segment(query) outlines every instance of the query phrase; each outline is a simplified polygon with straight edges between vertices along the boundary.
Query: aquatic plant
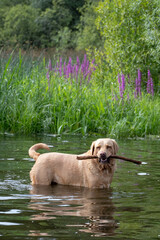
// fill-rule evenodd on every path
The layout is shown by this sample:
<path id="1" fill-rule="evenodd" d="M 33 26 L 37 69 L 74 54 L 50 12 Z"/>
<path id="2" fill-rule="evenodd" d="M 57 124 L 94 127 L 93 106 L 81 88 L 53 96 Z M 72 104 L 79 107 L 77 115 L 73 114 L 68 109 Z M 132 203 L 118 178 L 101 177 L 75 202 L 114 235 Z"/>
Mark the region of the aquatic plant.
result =
<path id="1" fill-rule="evenodd" d="M 141 72 L 138 68 L 138 78 L 136 78 L 135 83 L 135 97 L 141 96 Z"/>
<path id="2" fill-rule="evenodd" d="M 139 82 L 133 82 L 131 76 L 129 81 L 123 74 L 119 75 L 121 87 L 119 90 L 119 84 L 114 83 L 114 88 L 111 84 L 105 85 L 100 84 L 95 77 L 96 70 L 92 72 L 92 78 L 88 80 L 89 76 L 86 71 L 92 69 L 92 61 L 89 66 L 85 57 L 81 63 L 78 56 L 75 61 L 71 58 L 66 62 L 61 59 L 53 66 L 50 60 L 46 69 L 46 63 L 45 59 L 37 64 L 32 62 L 32 66 L 24 63 L 23 57 L 19 56 L 14 57 L 10 56 L 4 65 L 1 61 L 0 77 L 1 81 L 0 88 L 0 131 L 3 132 L 8 131 L 8 132 L 29 134 L 34 133 L 58 133 L 56 134 L 67 133 L 94 134 L 96 133 L 116 137 L 131 137 L 138 136 L 143 137 L 149 134 L 158 135 L 160 131 L 160 113 L 159 96 L 154 93 L 154 98 L 150 98 L 150 91 L 147 95 L 144 87 L 145 81 L 140 80 L 140 74 L 137 78 Z M 134 98 L 134 92 L 137 85 L 137 93 L 142 93 L 140 97 Z M 148 91 L 152 88 L 151 76 L 148 85 Z M 113 79 L 105 79 L 106 83 L 110 83 Z M 118 98 L 118 91 L 121 90 L 122 95 Z M 48 74 L 46 79 L 46 70 Z M 87 77 L 83 79 L 86 73 Z"/>
<path id="3" fill-rule="evenodd" d="M 87 56 L 85 53 L 82 63 L 80 63 L 80 60 L 78 56 L 77 55 L 76 62 L 77 63 L 72 63 L 74 62 L 70 56 L 68 62 L 68 63 L 62 61 L 62 56 L 56 63 L 54 67 L 52 67 L 51 58 L 49 61 L 47 68 L 48 72 L 47 70 L 46 76 L 49 82 L 49 80 L 51 74 L 55 74 L 58 76 L 63 77 L 66 79 L 76 79 L 76 82 L 80 84 L 81 85 L 83 81 L 87 80 L 87 82 L 89 82 L 93 71 L 95 71 L 96 67 L 96 63 L 95 65 L 94 63 L 95 60 L 92 60 L 91 64 L 87 58 Z"/>
<path id="4" fill-rule="evenodd" d="M 140 70 L 138 68 L 138 75 L 136 79 L 135 80 L 135 87 L 134 96 L 135 98 L 143 96 L 142 95 L 142 89 L 141 85 L 142 81 L 142 75 Z M 123 99 L 126 86 L 126 83 L 125 76 L 122 72 L 120 79 L 120 74 L 118 74 L 118 78 L 119 90 L 120 98 Z M 151 76 L 150 70 L 148 70 L 148 74 L 147 87 L 147 93 L 153 96 L 154 95 L 154 91 L 153 80 Z M 129 99 L 129 95 L 131 94 L 127 93 L 127 99 Z M 129 80 L 128 85 L 131 85 L 131 83 Z M 132 86 L 131 87 L 132 89 Z"/>
<path id="5" fill-rule="evenodd" d="M 123 74 L 121 74 L 121 79 L 119 73 L 118 76 L 119 90 L 121 99 L 123 99 L 123 95 L 125 90 L 125 75 Z"/>
<path id="6" fill-rule="evenodd" d="M 148 70 L 148 74 L 147 87 L 147 93 L 152 95 L 153 97 L 154 93 L 153 82 L 151 75 L 150 70 Z"/>

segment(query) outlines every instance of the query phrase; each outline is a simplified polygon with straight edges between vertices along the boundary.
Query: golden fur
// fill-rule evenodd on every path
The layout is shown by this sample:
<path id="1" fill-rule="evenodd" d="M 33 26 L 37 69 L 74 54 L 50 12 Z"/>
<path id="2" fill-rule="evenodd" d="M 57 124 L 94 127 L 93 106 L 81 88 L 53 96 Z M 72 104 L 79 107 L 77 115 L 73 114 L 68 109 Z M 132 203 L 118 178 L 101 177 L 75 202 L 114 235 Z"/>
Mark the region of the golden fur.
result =
<path id="1" fill-rule="evenodd" d="M 111 185 L 113 175 L 116 167 L 115 158 L 108 161 L 108 157 L 112 155 L 116 155 L 118 150 L 118 146 L 115 140 L 107 138 L 103 138 L 97 140 L 92 143 L 90 150 L 82 155 L 94 155 L 98 156 L 98 159 L 81 160 L 77 160 L 77 155 L 52 152 L 40 154 L 36 152 L 39 148 L 50 150 L 46 144 L 40 143 L 33 145 L 29 150 L 29 156 L 36 161 L 30 172 L 30 176 L 32 184 L 49 185 L 56 183 L 66 185 L 70 185 L 81 186 L 91 188 L 107 188 Z"/>

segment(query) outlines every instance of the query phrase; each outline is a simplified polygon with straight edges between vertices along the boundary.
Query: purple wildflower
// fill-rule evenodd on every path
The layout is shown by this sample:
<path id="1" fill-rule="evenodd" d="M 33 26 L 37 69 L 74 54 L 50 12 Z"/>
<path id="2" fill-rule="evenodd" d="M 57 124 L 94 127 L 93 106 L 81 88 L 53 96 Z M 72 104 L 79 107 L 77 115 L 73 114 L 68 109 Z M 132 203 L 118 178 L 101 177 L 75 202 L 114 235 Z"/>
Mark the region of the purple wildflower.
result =
<path id="1" fill-rule="evenodd" d="M 60 58 L 59 65 L 59 75 L 62 76 L 62 58 Z"/>
<path id="2" fill-rule="evenodd" d="M 50 89 L 50 72 L 53 71 L 51 60 L 50 58 L 49 61 L 47 69 L 48 69 L 48 70 L 46 74 L 46 77 L 48 81 L 48 86 Z"/>
<path id="3" fill-rule="evenodd" d="M 66 76 L 66 62 L 64 60 L 63 69 L 63 75 Z"/>
<path id="4" fill-rule="evenodd" d="M 48 82 L 48 88 L 50 88 L 50 78 L 49 69 L 46 74 L 46 75 Z"/>
<path id="5" fill-rule="evenodd" d="M 121 85 L 123 93 L 124 93 L 125 89 L 125 77 L 123 73 L 121 76 Z"/>
<path id="6" fill-rule="evenodd" d="M 138 80 L 137 85 L 138 95 L 141 96 L 141 72 L 138 68 Z"/>
<path id="7" fill-rule="evenodd" d="M 87 76 L 88 75 L 90 74 L 91 70 L 90 68 L 86 73 L 85 73 L 83 78 L 85 79 Z"/>
<path id="8" fill-rule="evenodd" d="M 76 65 L 75 63 L 72 67 L 72 78 L 74 78 L 75 77 L 75 73 Z"/>
<path id="9" fill-rule="evenodd" d="M 136 97 L 141 96 L 141 72 L 138 68 L 138 78 L 136 78 L 135 83 L 135 98 L 138 98 Z"/>
<path id="10" fill-rule="evenodd" d="M 80 65 L 80 61 L 78 55 L 77 58 L 77 63 L 78 69 Z"/>
<path id="11" fill-rule="evenodd" d="M 70 56 L 67 64 L 64 60 L 64 64 L 62 61 L 62 58 L 58 59 L 60 60 L 56 62 L 54 69 L 52 67 L 51 61 L 49 58 L 49 63 L 47 67 L 48 70 L 46 78 L 49 79 L 49 78 L 51 74 L 49 73 L 54 70 L 54 74 L 55 73 L 59 74 L 60 77 L 63 76 L 66 78 L 75 78 L 76 80 L 80 79 L 80 84 L 82 79 L 88 79 L 87 83 L 88 83 L 91 77 L 92 72 L 95 71 L 96 64 L 95 66 L 94 61 L 96 60 L 92 60 L 91 65 L 88 59 L 87 61 L 87 56 L 85 53 L 84 58 L 82 64 L 80 62 L 79 57 L 77 57 L 76 62 L 73 66 L 72 62 L 72 58 Z"/>
<path id="12" fill-rule="evenodd" d="M 123 95 L 125 90 L 125 78 L 124 74 L 121 74 L 121 79 L 119 74 L 118 73 L 118 79 L 119 87 L 120 95 L 121 99 L 123 99 Z"/>
<path id="13" fill-rule="evenodd" d="M 134 95 L 136 99 L 138 96 L 138 91 L 139 93 L 138 86 L 138 79 L 136 77 L 135 84 L 136 85 Z"/>
<path id="14" fill-rule="evenodd" d="M 66 77 L 69 78 L 70 72 L 70 64 L 68 62 L 66 73 Z"/>
<path id="15" fill-rule="evenodd" d="M 151 93 L 153 97 L 154 94 L 154 90 L 153 83 L 153 79 L 151 77 L 151 84 L 150 82 L 151 86 Z"/>
<path id="16" fill-rule="evenodd" d="M 83 76 L 85 72 L 85 67 L 83 62 L 81 65 L 81 70 Z"/>
<path id="17" fill-rule="evenodd" d="M 49 59 L 48 70 L 51 71 L 53 70 L 52 66 L 51 59 Z"/>
<path id="18" fill-rule="evenodd" d="M 121 81 L 119 73 L 118 76 L 118 81 L 119 85 L 120 97 L 123 98 L 123 94 L 121 86 Z"/>
<path id="19" fill-rule="evenodd" d="M 79 66 L 77 64 L 75 69 L 76 73 L 76 80 L 78 78 L 79 68 Z"/>
<path id="20" fill-rule="evenodd" d="M 137 98 L 137 93 L 138 92 L 134 91 L 134 97 Z"/>
<path id="21" fill-rule="evenodd" d="M 151 79 L 151 74 L 149 69 L 148 71 L 148 75 L 147 88 L 147 92 L 148 94 L 152 94 L 153 97 L 154 94 L 153 81 L 152 77 Z"/>
<path id="22" fill-rule="evenodd" d="M 136 78 L 135 83 L 135 90 L 134 94 L 135 98 L 138 98 L 136 97 L 141 96 L 141 72 L 138 68 L 138 78 Z"/>
<path id="23" fill-rule="evenodd" d="M 131 84 L 131 81 L 129 73 L 127 76 L 128 80 L 128 84 Z"/>
<path id="24" fill-rule="evenodd" d="M 73 58 L 69 57 L 69 62 L 68 63 L 71 67 L 72 63 L 72 59 Z"/>
<path id="25" fill-rule="evenodd" d="M 93 65 L 95 61 L 95 59 L 93 59 L 91 63 Z"/>
<path id="26" fill-rule="evenodd" d="M 84 66 L 86 66 L 87 60 L 87 55 L 85 53 L 83 62 Z"/>

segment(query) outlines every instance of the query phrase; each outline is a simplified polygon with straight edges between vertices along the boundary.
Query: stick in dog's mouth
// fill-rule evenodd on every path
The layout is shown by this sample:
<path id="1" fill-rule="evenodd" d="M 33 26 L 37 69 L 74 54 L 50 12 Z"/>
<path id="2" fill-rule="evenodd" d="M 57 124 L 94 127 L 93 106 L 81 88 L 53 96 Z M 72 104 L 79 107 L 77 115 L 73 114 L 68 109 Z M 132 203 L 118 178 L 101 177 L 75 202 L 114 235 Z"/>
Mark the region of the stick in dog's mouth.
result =
<path id="1" fill-rule="evenodd" d="M 99 159 L 99 163 L 105 164 L 108 163 L 109 165 L 110 161 L 110 158 L 107 158 L 104 160 L 100 158 Z"/>
<path id="2" fill-rule="evenodd" d="M 110 158 L 113 158 L 122 160 L 131 162 L 136 164 L 140 164 L 143 162 L 136 160 L 135 160 L 121 156 L 113 155 L 110 156 L 104 160 L 101 158 L 98 160 L 102 163 L 108 163 L 110 162 Z M 78 158 L 76 159 L 80 160 L 95 159 L 99 157 L 97 156 L 92 155 L 90 156 L 80 155 L 76 157 Z"/>
<path id="3" fill-rule="evenodd" d="M 111 156 L 107 157 L 98 157 L 99 163 L 105 164 L 108 163 L 109 165 L 110 161 L 110 158 Z"/>

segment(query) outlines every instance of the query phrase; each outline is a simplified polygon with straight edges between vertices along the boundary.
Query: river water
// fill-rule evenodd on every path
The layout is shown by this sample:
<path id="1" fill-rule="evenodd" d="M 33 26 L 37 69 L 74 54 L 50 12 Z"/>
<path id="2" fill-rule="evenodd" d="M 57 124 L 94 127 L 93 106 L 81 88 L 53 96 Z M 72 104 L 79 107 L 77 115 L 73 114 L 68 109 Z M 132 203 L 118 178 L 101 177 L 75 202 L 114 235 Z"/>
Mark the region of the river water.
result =
<path id="1" fill-rule="evenodd" d="M 146 140 L 142 139 L 136 140 L 118 140 L 119 148 L 119 155 L 123 155 L 143 162 L 141 166 L 122 161 L 117 161 L 117 169 L 112 182 L 111 188 L 107 190 L 101 189 L 96 190 L 78 187 L 56 185 L 47 187 L 41 186 L 33 187 L 30 183 L 29 172 L 34 162 L 28 155 L 28 148 L 34 144 L 40 142 L 47 143 L 53 151 L 79 154 L 89 149 L 91 142 L 98 137 L 93 137 L 70 136 L 66 135 L 60 136 L 53 135 L 35 136 L 28 137 L 5 134 L 0 136 L 0 239 L 37 239 L 41 240 L 46 239 L 62 240 L 69 239 L 112 239 L 121 240 L 128 239 L 160 239 L 160 140 Z"/>

